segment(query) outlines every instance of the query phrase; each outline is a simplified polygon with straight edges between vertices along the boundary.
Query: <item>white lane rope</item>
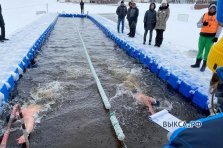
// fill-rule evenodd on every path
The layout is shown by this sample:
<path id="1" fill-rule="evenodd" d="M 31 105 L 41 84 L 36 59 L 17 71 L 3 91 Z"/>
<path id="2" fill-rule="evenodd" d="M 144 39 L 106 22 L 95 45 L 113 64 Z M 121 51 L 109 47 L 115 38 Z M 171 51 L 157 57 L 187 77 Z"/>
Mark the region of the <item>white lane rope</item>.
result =
<path id="1" fill-rule="evenodd" d="M 95 70 L 93 66 L 92 62 L 88 53 L 87 49 L 80 32 L 77 26 L 77 31 L 81 40 L 84 50 L 86 57 L 90 67 L 92 73 L 95 80 L 100 94 L 103 101 L 104 105 L 106 109 L 110 110 L 111 106 L 107 96 L 106 95 L 104 90 L 99 79 Z M 127 147 L 124 141 L 125 137 L 125 136 L 121 127 L 118 120 L 117 119 L 114 112 L 109 112 L 110 114 L 110 118 L 111 122 L 116 134 L 118 139 L 123 142 L 125 148 L 127 148 Z"/>

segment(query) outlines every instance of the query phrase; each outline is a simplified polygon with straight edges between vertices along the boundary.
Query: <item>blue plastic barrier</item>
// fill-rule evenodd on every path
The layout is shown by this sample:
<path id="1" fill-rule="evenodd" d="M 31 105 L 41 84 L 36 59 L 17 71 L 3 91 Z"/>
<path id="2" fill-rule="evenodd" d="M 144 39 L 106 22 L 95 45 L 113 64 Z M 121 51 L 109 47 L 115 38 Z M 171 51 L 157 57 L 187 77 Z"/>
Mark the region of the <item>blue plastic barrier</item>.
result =
<path id="1" fill-rule="evenodd" d="M 167 81 L 167 79 L 168 79 L 170 75 L 168 74 L 168 70 L 162 67 L 161 67 L 158 75 L 159 77 L 160 78 L 165 81 Z"/>
<path id="2" fill-rule="evenodd" d="M 9 77 L 7 82 L 9 83 L 10 87 L 10 89 L 8 91 L 10 92 L 14 89 L 15 83 L 12 75 Z"/>
<path id="3" fill-rule="evenodd" d="M 159 72 L 158 64 L 155 62 L 157 61 L 151 60 L 150 64 L 151 62 L 151 69 L 150 67 L 151 72 L 155 73 L 153 74 L 158 74 Z"/>
<path id="4" fill-rule="evenodd" d="M 25 57 L 24 56 L 23 61 L 22 59 L 25 69 L 26 69 L 30 63 L 30 61 Z"/>
<path id="5" fill-rule="evenodd" d="M 140 58 L 141 52 L 139 50 L 135 50 L 134 55 L 133 57 L 138 60 L 140 60 Z"/>
<path id="6" fill-rule="evenodd" d="M 23 67 L 23 62 L 20 62 L 18 66 L 24 71 L 25 69 L 24 65 Z"/>
<path id="7" fill-rule="evenodd" d="M 195 88 L 186 83 L 182 81 L 179 88 L 179 92 L 183 94 L 187 99 L 191 100 L 193 96 L 193 92 L 198 88 Z"/>
<path id="8" fill-rule="evenodd" d="M 146 55 L 145 62 L 145 66 L 150 69 L 151 67 L 151 62 L 152 64 L 151 59 L 151 58 L 147 56 Z"/>
<path id="9" fill-rule="evenodd" d="M 205 110 L 208 110 L 208 106 L 207 102 L 208 100 L 208 96 L 202 94 L 201 92 L 197 91 L 196 91 L 193 97 L 192 102 L 199 107 Z"/>
<path id="10" fill-rule="evenodd" d="M 174 89 L 178 90 L 179 87 L 181 82 L 178 78 L 178 77 L 172 74 L 171 73 L 167 81 L 169 85 L 171 85 Z"/>
<path id="11" fill-rule="evenodd" d="M 7 89 L 6 85 L 4 84 L 0 90 L 0 92 L 4 94 L 4 100 L 1 102 L 8 102 L 9 96 L 9 91 Z"/>
<path id="12" fill-rule="evenodd" d="M 142 52 L 140 55 L 140 62 L 144 65 L 146 65 L 146 59 L 144 54 Z"/>

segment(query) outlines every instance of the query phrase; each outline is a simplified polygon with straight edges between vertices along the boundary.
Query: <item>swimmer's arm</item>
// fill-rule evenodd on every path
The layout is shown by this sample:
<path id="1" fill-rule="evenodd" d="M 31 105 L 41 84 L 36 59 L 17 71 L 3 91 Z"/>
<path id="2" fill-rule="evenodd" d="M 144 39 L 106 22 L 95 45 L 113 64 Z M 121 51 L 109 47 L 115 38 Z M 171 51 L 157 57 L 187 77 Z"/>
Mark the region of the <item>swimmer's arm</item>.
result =
<path id="1" fill-rule="evenodd" d="M 33 117 L 28 117 L 30 118 L 24 118 L 25 128 L 26 126 L 26 132 L 29 134 L 33 131 L 34 127 L 34 122 L 35 122 Z"/>
<path id="2" fill-rule="evenodd" d="M 155 113 L 150 102 L 149 101 L 144 104 L 147 106 L 150 113 L 153 114 Z"/>
<path id="3" fill-rule="evenodd" d="M 27 133 L 25 134 L 29 134 L 27 136 L 33 131 L 34 127 L 34 118 L 32 117 L 24 117 L 24 122 L 26 130 L 25 128 L 25 130 Z M 21 137 L 17 139 L 18 143 L 18 144 L 22 144 L 26 142 L 26 140 L 25 135 L 22 135 Z"/>

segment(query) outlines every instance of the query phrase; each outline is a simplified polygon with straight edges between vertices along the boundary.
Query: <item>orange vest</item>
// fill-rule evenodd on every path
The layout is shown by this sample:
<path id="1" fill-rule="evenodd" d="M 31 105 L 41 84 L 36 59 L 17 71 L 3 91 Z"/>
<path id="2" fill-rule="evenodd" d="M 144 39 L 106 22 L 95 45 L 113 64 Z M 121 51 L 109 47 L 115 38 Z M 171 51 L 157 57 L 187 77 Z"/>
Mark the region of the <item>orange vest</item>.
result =
<path id="1" fill-rule="evenodd" d="M 208 13 L 205 13 L 203 18 L 202 22 L 206 22 L 204 21 L 208 22 L 208 26 L 203 26 L 201 30 L 202 33 L 217 33 L 217 32 L 219 26 L 216 18 L 216 15 L 210 16 L 209 17 Z"/>

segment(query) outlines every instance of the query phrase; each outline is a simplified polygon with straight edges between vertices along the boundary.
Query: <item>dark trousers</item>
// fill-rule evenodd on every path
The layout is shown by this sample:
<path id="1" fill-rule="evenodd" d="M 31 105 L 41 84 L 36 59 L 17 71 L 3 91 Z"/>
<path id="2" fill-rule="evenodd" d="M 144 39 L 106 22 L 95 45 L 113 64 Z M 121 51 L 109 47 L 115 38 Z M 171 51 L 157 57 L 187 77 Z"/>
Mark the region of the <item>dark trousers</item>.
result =
<path id="1" fill-rule="evenodd" d="M 130 21 L 128 19 L 129 31 L 130 29 Z M 129 33 L 130 35 L 130 32 Z"/>
<path id="2" fill-rule="evenodd" d="M 131 29 L 130 27 L 130 35 L 131 37 L 135 37 L 136 29 L 136 27 L 132 27 Z"/>
<path id="3" fill-rule="evenodd" d="M 137 22 L 131 21 L 130 22 L 130 35 L 128 36 L 133 37 L 135 37 L 136 30 L 136 26 Z"/>
<path id="4" fill-rule="evenodd" d="M 144 35 L 144 42 L 146 42 L 146 38 L 148 33 L 149 30 L 150 32 L 149 42 L 150 44 L 152 40 L 153 30 L 154 29 L 150 30 L 146 29 Z"/>
<path id="5" fill-rule="evenodd" d="M 157 28 L 156 33 L 155 45 L 161 46 L 161 45 L 163 41 L 163 34 L 164 30 L 160 30 L 158 29 Z"/>
<path id="6" fill-rule="evenodd" d="M 2 24 L 0 25 L 1 29 L 1 34 L 0 39 L 5 39 L 5 25 Z"/>
<path id="7" fill-rule="evenodd" d="M 81 14 L 84 14 L 84 8 L 81 8 Z"/>

